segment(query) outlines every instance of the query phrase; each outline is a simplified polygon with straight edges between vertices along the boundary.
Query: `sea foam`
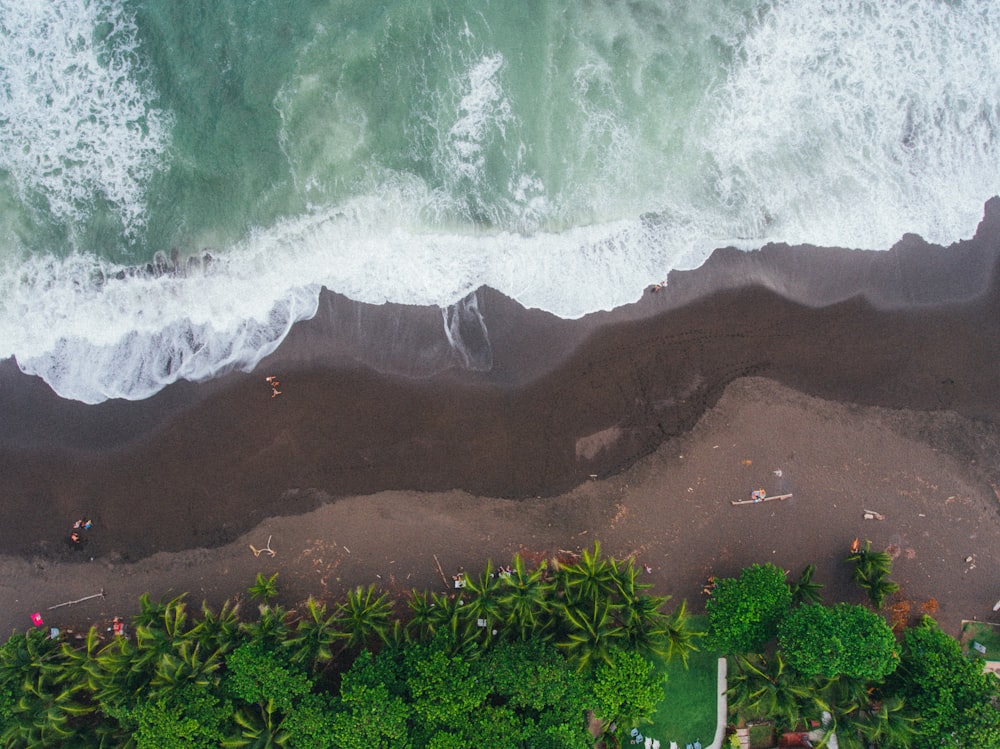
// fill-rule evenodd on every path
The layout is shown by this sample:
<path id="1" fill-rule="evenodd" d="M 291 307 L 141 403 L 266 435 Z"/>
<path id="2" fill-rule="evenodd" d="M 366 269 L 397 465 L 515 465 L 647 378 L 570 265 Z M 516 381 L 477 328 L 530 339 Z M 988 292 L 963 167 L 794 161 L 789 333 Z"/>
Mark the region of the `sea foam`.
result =
<path id="1" fill-rule="evenodd" d="M 99 200 L 114 205 L 124 231 L 131 234 L 144 223 L 146 183 L 161 162 L 168 140 L 171 116 L 152 105 L 156 93 L 143 80 L 134 19 L 121 2 L 80 2 L 76 0 L 3 0 L 0 4 L 0 98 L 0 167 L 12 174 L 23 196 L 29 200 L 37 195 L 54 216 L 68 223 L 84 218 Z"/>

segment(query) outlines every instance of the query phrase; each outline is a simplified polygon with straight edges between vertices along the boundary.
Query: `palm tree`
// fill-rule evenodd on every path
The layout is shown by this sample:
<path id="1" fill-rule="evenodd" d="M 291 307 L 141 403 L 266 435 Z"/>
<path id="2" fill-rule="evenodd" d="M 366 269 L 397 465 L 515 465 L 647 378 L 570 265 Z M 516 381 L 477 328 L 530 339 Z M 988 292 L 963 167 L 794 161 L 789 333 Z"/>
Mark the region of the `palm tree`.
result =
<path id="1" fill-rule="evenodd" d="M 485 568 L 478 578 L 467 578 L 466 587 L 470 597 L 465 605 L 468 622 L 476 624 L 472 634 L 481 634 L 488 644 L 492 639 L 494 630 L 499 623 L 503 607 L 501 603 L 502 587 L 501 581 L 494 572 L 492 562 L 488 561 Z"/>
<path id="2" fill-rule="evenodd" d="M 281 727 L 283 717 L 270 701 L 267 705 L 257 705 L 245 706 L 234 713 L 234 718 L 240 730 L 240 736 L 223 740 L 222 745 L 225 749 L 278 749 L 287 745 L 291 735 Z"/>
<path id="3" fill-rule="evenodd" d="M 428 640 L 434 633 L 437 621 L 435 614 L 435 603 L 426 590 L 420 590 L 412 589 L 407 604 L 411 612 L 407 627 L 407 632 L 410 637 L 418 641 Z"/>
<path id="4" fill-rule="evenodd" d="M 868 719 L 862 730 L 863 737 L 878 749 L 909 749 L 918 732 L 917 719 L 906 713 L 903 698 L 895 696 L 871 704 L 867 712 Z"/>
<path id="5" fill-rule="evenodd" d="M 201 689 L 216 686 L 219 680 L 217 673 L 224 662 L 224 655 L 220 649 L 203 649 L 202 645 L 192 640 L 182 640 L 177 642 L 173 651 L 162 655 L 151 679 L 145 695 L 148 699 L 162 697 L 189 684 L 193 684 Z"/>
<path id="6" fill-rule="evenodd" d="M 510 572 L 503 576 L 503 591 L 498 599 L 501 605 L 501 617 L 505 624 L 505 631 L 518 639 L 526 640 L 533 636 L 544 640 L 552 637 L 553 632 L 552 627 L 553 621 L 550 615 L 552 608 L 553 583 L 546 579 L 546 564 L 544 560 L 535 570 L 527 571 L 522 556 L 515 554 Z"/>
<path id="7" fill-rule="evenodd" d="M 338 622 L 336 614 L 327 615 L 327 607 L 310 597 L 307 602 L 307 615 L 298 624 L 293 635 L 283 641 L 282 645 L 292 650 L 291 662 L 310 664 L 313 667 L 329 662 L 333 657 L 331 645 L 340 636 L 336 626 Z"/>
<path id="8" fill-rule="evenodd" d="M 644 591 L 653 587 L 650 583 L 640 583 L 640 574 L 635 565 L 634 561 L 631 557 L 622 561 L 612 558 L 608 560 L 610 564 L 617 591 L 622 601 L 627 603 L 642 595 Z"/>
<path id="9" fill-rule="evenodd" d="M 557 647 L 564 649 L 579 671 L 604 663 L 611 663 L 610 653 L 613 646 L 623 638 L 625 632 L 615 621 L 615 605 L 605 600 L 596 599 L 578 604 L 563 604 L 560 609 L 566 629 L 566 635 L 557 642 Z"/>
<path id="10" fill-rule="evenodd" d="M 75 695 L 83 686 L 79 684 L 63 683 L 63 653 L 60 644 L 44 635 L 40 630 L 32 630 L 22 635 L 14 634 L 0 651 L 0 688 L 6 687 L 14 696 L 21 694 L 5 717 L 0 743 L 6 746 L 35 746 L 42 747 L 63 745 L 75 735 L 74 720 L 93 711 L 94 706 L 76 701 Z"/>
<path id="11" fill-rule="evenodd" d="M 151 601 L 148 593 L 143 593 L 140 597 L 140 612 L 134 616 L 132 621 L 133 627 L 145 626 L 152 627 L 169 628 L 175 630 L 182 629 L 186 619 L 186 607 L 183 601 L 187 594 L 182 594 L 168 601 L 160 600 L 155 602 Z"/>
<path id="12" fill-rule="evenodd" d="M 240 632 L 239 608 L 238 604 L 234 605 L 227 599 L 217 614 L 205 601 L 202 605 L 202 618 L 188 631 L 188 636 L 207 648 L 219 649 L 224 653 L 231 651 L 239 644 Z"/>
<path id="13" fill-rule="evenodd" d="M 668 662 L 676 655 L 680 656 L 684 667 L 687 668 L 689 655 L 699 650 L 695 642 L 697 638 L 704 636 L 704 632 L 693 630 L 690 620 L 686 610 L 686 600 L 683 600 L 677 608 L 665 618 L 665 631 L 667 643 L 666 658 Z"/>
<path id="14" fill-rule="evenodd" d="M 257 573 L 255 584 L 251 586 L 248 590 L 250 597 L 255 600 L 260 600 L 263 605 L 268 605 L 269 601 L 277 596 L 278 592 L 276 581 L 278 574 L 277 572 L 266 579 L 262 573 Z"/>
<path id="15" fill-rule="evenodd" d="M 671 648 L 667 637 L 668 617 L 660 609 L 670 597 L 653 596 L 645 594 L 640 594 L 626 600 L 618 610 L 624 640 L 630 647 L 646 657 L 655 656 L 666 659 Z"/>
<path id="16" fill-rule="evenodd" d="M 358 651 L 374 639 L 385 642 L 393 606 L 386 593 L 377 594 L 373 583 L 366 587 L 360 586 L 349 592 L 345 601 L 338 605 L 338 621 L 343 629 L 345 649 Z"/>
<path id="17" fill-rule="evenodd" d="M 813 603 L 821 603 L 822 599 L 820 591 L 824 586 L 822 584 L 813 582 L 812 579 L 815 569 L 815 565 L 809 564 L 804 569 L 797 580 L 791 585 L 792 597 L 792 602 L 795 606 Z"/>
<path id="18" fill-rule="evenodd" d="M 859 587 L 866 591 L 870 601 L 875 608 L 879 609 L 883 607 L 886 598 L 900 590 L 900 585 L 894 581 L 890 580 L 880 573 L 868 579 L 863 580 L 859 582 Z"/>
<path id="19" fill-rule="evenodd" d="M 746 720 L 759 717 L 757 708 L 762 692 L 761 684 L 766 678 L 763 663 L 758 656 L 737 655 L 729 661 L 737 667 L 730 670 L 727 679 L 727 687 L 726 694 L 729 713 L 735 717 Z"/>
<path id="20" fill-rule="evenodd" d="M 805 715 L 819 712 L 819 706 L 814 697 L 814 685 L 787 667 L 779 651 L 770 662 L 765 662 L 761 656 L 736 657 L 737 673 L 733 675 L 726 695 L 731 695 L 733 709 L 741 715 L 772 719 L 779 728 L 795 729 Z"/>
<path id="21" fill-rule="evenodd" d="M 250 640 L 261 640 L 267 647 L 278 648 L 290 634 L 290 628 L 288 622 L 288 611 L 279 605 L 267 605 L 261 604 L 259 608 L 259 616 L 256 622 L 242 624 L 241 628 Z"/>
<path id="22" fill-rule="evenodd" d="M 866 540 L 864 547 L 855 549 L 847 556 L 845 561 L 853 564 L 852 579 L 867 593 L 872 604 L 877 608 L 884 606 L 885 598 L 899 590 L 899 585 L 888 579 L 892 565 L 891 555 L 886 552 L 871 552 L 871 542 Z"/>
<path id="23" fill-rule="evenodd" d="M 610 599 L 618 590 L 618 568 L 616 564 L 601 557 L 600 544 L 595 541 L 593 553 L 585 549 L 577 563 L 563 566 L 558 570 L 557 577 L 562 592 L 568 602 L 583 601 L 596 601 L 603 598 Z"/>
<path id="24" fill-rule="evenodd" d="M 867 680 L 851 677 L 842 674 L 824 681 L 820 689 L 822 698 L 829 707 L 829 712 L 835 717 L 848 715 L 864 708 L 869 704 L 871 688 Z"/>

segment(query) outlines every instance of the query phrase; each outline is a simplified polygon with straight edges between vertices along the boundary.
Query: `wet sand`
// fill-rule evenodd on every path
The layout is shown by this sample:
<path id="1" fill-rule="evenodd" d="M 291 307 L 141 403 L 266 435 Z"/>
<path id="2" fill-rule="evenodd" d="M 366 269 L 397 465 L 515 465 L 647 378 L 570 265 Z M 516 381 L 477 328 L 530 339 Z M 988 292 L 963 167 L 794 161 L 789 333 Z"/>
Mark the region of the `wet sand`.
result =
<path id="1" fill-rule="evenodd" d="M 975 239 L 940 249 L 909 235 L 887 253 L 771 246 L 753 254 L 721 249 L 697 271 L 671 274 L 667 288 L 617 310 L 568 321 L 521 307 L 488 288 L 451 310 L 364 305 L 324 292 L 319 316 L 296 327 L 278 351 L 252 373 L 233 373 L 204 384 L 180 383 L 143 402 L 87 406 L 58 399 L 42 381 L 22 375 L 11 361 L 0 363 L 0 490 L 6 514 L 0 530 L 0 626 L 22 628 L 31 612 L 105 588 L 107 598 L 53 611 L 48 619 L 65 625 L 130 611 L 139 592 L 187 591 L 216 603 L 248 587 L 257 571 L 279 570 L 289 604 L 314 595 L 335 597 L 351 584 L 375 582 L 395 590 L 443 584 L 433 556 L 445 569 L 507 559 L 520 548 L 537 554 L 582 548 L 598 538 L 611 554 L 636 554 L 653 567 L 657 589 L 700 606 L 700 585 L 708 574 L 730 574 L 755 561 L 773 560 L 795 573 L 812 561 L 834 598 L 856 596 L 839 561 L 854 535 L 899 554 L 896 576 L 913 608 L 934 597 L 943 625 L 956 632 L 960 618 L 987 617 L 999 591 L 997 426 L 1000 377 L 1000 201 L 993 200 Z M 792 501 L 737 508 L 729 504 L 758 486 L 794 492 Z M 82 550 L 67 543 L 71 522 L 84 514 L 95 520 Z M 278 555 L 254 557 L 247 545 L 262 546 L 270 534 Z M 283 395 L 273 399 L 264 376 L 280 375 Z M 859 513 L 872 504 L 887 520 L 865 522 Z"/>

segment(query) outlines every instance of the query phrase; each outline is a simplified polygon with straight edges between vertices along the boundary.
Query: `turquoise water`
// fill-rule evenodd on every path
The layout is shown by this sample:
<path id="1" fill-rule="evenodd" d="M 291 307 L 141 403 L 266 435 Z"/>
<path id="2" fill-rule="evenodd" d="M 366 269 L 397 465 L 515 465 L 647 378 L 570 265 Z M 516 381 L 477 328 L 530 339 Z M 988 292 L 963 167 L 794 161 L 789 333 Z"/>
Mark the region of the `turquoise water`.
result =
<path id="1" fill-rule="evenodd" d="M 518 2 L 163 0 L 0 0 L 0 357 L 16 356 L 23 370 L 41 375 L 63 396 L 94 403 L 109 397 L 143 398 L 178 378 L 203 379 L 235 367 L 248 368 L 276 347 L 294 321 L 313 315 L 323 285 L 361 301 L 452 305 L 482 284 L 567 318 L 629 302 L 671 269 L 697 267 L 717 245 L 758 247 L 769 240 L 886 249 L 908 230 L 945 244 L 973 233 L 985 200 L 1000 191 L 1000 12 L 992 3 L 916 1 Z"/>

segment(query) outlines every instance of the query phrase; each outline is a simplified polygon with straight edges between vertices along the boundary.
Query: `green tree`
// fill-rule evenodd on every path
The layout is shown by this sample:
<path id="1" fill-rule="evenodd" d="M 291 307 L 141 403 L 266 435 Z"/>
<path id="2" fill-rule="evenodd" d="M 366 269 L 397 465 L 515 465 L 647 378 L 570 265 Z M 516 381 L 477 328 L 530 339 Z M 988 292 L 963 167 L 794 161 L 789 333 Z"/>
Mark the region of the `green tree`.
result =
<path id="1" fill-rule="evenodd" d="M 890 628 L 882 617 L 860 606 L 842 603 L 829 608 L 816 604 L 805 605 L 790 611 L 780 623 L 778 629 L 779 647 L 790 665 L 804 675 L 834 677 L 841 675 L 874 681 L 880 681 L 895 669 L 897 660 L 895 639 Z"/>
<path id="2" fill-rule="evenodd" d="M 291 709 L 298 698 L 310 692 L 313 683 L 304 670 L 292 663 L 284 652 L 268 648 L 266 643 L 251 641 L 237 648 L 227 656 L 225 686 L 232 696 L 246 703 L 256 703 L 269 706 L 269 711 L 279 710 L 285 712 Z"/>
<path id="3" fill-rule="evenodd" d="M 800 723 L 804 717 L 818 717 L 819 712 L 813 680 L 806 678 L 787 666 L 779 651 L 765 664 L 755 666 L 759 679 L 752 707 L 760 717 L 772 719 L 779 729 L 794 730 Z"/>
<path id="4" fill-rule="evenodd" d="M 312 689 L 312 681 L 303 669 L 290 662 L 286 653 L 261 640 L 251 640 L 232 651 L 226 658 L 227 673 L 224 684 L 227 692 L 238 702 L 234 718 L 238 726 L 238 735 L 227 739 L 223 745 L 235 749 L 246 747 L 274 747 L 287 745 L 290 735 L 282 725 L 285 718 Z"/>
<path id="5" fill-rule="evenodd" d="M 1000 683 L 995 676 L 984 672 L 980 662 L 965 657 L 958 642 L 941 630 L 933 619 L 925 617 L 920 625 L 906 630 L 902 636 L 899 666 L 885 684 L 884 691 L 889 696 L 901 697 L 909 714 L 919 719 L 919 730 L 911 745 L 916 749 L 926 749 L 1000 746 L 1000 710 L 996 707 L 1000 696 Z"/>
<path id="6" fill-rule="evenodd" d="M 594 713 L 606 729 L 613 722 L 624 728 L 647 723 L 664 697 L 665 678 L 652 663 L 634 651 L 616 649 L 611 652 L 608 661 L 597 666 L 593 677 Z"/>
<path id="7" fill-rule="evenodd" d="M 730 654 L 760 651 L 763 645 L 775 636 L 778 623 L 788 610 L 791 603 L 791 591 L 784 578 L 786 574 L 771 563 L 762 565 L 756 564 L 742 570 L 740 577 L 716 579 L 714 588 L 706 604 L 709 621 L 708 640 L 714 649 Z"/>
<path id="8" fill-rule="evenodd" d="M 426 644 L 418 644 L 408 648 L 404 656 L 407 689 L 412 699 L 411 705 L 416 718 L 426 731 L 447 730 L 467 722 L 472 714 L 484 705 L 489 690 L 486 678 L 481 678 L 479 662 L 456 655 L 449 654 L 447 639 L 440 636 Z"/>
<path id="9" fill-rule="evenodd" d="M 840 661 L 844 647 L 829 610 L 820 604 L 809 604 L 790 610 L 778 625 L 778 643 L 781 651 L 789 664 L 803 675 L 812 676 L 825 675 L 832 678 L 840 674 Z"/>
<path id="10" fill-rule="evenodd" d="M 289 749 L 333 749 L 336 726 L 335 712 L 331 700 L 324 694 L 308 694 L 303 696 L 283 720 L 281 726 L 287 736 Z M 367 749 L 372 749 L 370 743 Z"/>
<path id="11" fill-rule="evenodd" d="M 229 732 L 229 725 L 232 721 L 233 707 L 231 703 L 222 699 L 213 691 L 189 683 L 172 694 L 152 700 L 139 701 L 129 717 L 135 728 L 132 738 L 135 742 L 136 749 L 208 749 L 218 746 Z"/>
<path id="12" fill-rule="evenodd" d="M 340 705 L 336 708 L 333 720 L 333 735 L 338 749 L 392 749 L 409 746 L 410 721 L 412 710 L 402 673 L 402 664 L 397 661 L 398 655 L 391 651 L 383 651 L 376 657 L 369 651 L 363 650 L 343 676 L 340 691 Z"/>

